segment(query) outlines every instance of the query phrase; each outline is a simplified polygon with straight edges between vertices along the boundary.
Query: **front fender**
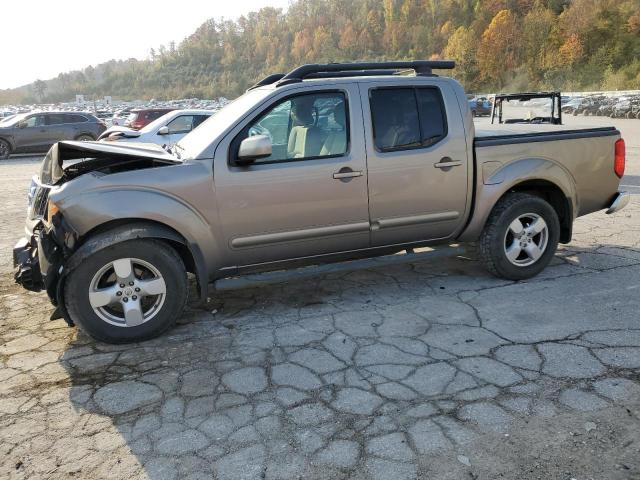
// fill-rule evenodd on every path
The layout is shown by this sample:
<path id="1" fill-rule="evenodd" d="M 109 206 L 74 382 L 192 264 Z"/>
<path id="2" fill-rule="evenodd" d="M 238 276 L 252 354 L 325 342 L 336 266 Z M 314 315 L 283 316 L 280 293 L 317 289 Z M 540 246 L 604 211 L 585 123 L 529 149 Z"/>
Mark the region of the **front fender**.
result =
<path id="1" fill-rule="evenodd" d="M 500 162 L 487 161 L 479 165 L 476 181 L 474 207 L 469 223 L 457 239 L 464 242 L 477 241 L 493 208 L 502 196 L 524 184 L 534 182 L 545 182 L 553 185 L 561 191 L 568 200 L 571 210 L 571 219 L 578 210 L 578 201 L 574 178 L 568 170 L 558 163 L 550 159 L 544 158 L 523 158 L 504 165 Z"/>
<path id="2" fill-rule="evenodd" d="M 56 204 L 68 224 L 82 241 L 97 229 L 103 230 L 105 225 L 114 224 L 119 225 L 124 224 L 128 225 L 146 222 L 162 225 L 179 234 L 192 251 L 200 252 L 199 258 L 193 258 L 207 272 L 206 276 L 200 279 L 205 285 L 210 279 L 210 275 L 218 268 L 220 252 L 213 230 L 204 215 L 187 202 L 173 195 L 147 187 L 135 186 L 137 187 L 105 187 L 74 195 L 67 195 L 58 202 L 57 195 L 52 193 L 51 198 Z M 212 201 L 211 207 L 215 207 Z"/>

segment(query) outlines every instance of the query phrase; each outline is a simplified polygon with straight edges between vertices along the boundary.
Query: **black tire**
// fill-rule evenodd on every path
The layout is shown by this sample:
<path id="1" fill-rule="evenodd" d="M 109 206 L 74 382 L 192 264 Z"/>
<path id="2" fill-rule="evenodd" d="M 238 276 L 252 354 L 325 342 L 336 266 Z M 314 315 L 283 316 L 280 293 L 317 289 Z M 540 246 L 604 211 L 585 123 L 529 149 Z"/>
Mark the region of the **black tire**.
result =
<path id="1" fill-rule="evenodd" d="M 551 205 L 541 198 L 525 193 L 509 193 L 498 202 L 493 209 L 485 226 L 478 243 L 478 249 L 479 257 L 487 270 L 495 276 L 511 280 L 521 280 L 533 277 L 542 271 L 550 262 L 556 251 L 560 234 L 560 225 L 557 213 Z M 536 215 L 543 219 L 546 224 L 546 243 L 541 255 L 535 262 L 529 265 L 516 265 L 507 257 L 506 244 L 519 242 L 510 231 L 510 226 L 517 218 L 531 214 Z M 531 238 L 530 243 L 538 241 L 543 237 L 536 236 Z M 523 255 L 527 255 L 523 248 Z M 508 235 L 512 235 L 511 240 Z M 527 242 L 526 238 L 522 241 Z"/>
<path id="2" fill-rule="evenodd" d="M 0 139 L 0 160 L 8 159 L 11 153 L 11 148 L 10 144 L 6 141 L 2 139 Z"/>
<path id="3" fill-rule="evenodd" d="M 95 138 L 90 134 L 79 134 L 75 139 L 75 141 L 95 141 Z"/>
<path id="4" fill-rule="evenodd" d="M 472 117 L 477 117 L 477 113 L 476 110 L 472 110 Z"/>
<path id="5" fill-rule="evenodd" d="M 173 326 L 183 310 L 187 300 L 188 288 L 185 266 L 176 251 L 165 243 L 157 240 L 137 239 L 115 244 L 97 252 L 87 258 L 67 277 L 64 288 L 64 302 L 70 317 L 78 327 L 95 339 L 108 343 L 127 343 L 148 340 L 161 334 Z M 166 291 L 163 301 L 151 318 L 136 326 L 117 326 L 107 322 L 96 313 L 89 300 L 89 290 L 95 275 L 106 265 L 121 258 L 139 259 L 151 265 L 161 274 L 166 286 Z"/>

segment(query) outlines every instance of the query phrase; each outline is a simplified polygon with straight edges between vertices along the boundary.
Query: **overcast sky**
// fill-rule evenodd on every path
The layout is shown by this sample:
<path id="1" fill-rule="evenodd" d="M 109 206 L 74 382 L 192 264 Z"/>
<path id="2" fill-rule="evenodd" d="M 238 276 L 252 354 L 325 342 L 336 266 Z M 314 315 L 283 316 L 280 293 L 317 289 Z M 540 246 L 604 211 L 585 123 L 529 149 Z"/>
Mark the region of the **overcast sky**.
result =
<path id="1" fill-rule="evenodd" d="M 209 18 L 235 18 L 266 6 L 286 8 L 288 0 L 154 0 L 104 1 L 69 0 L 9 0 L 2 2 L 0 37 L 2 64 L 0 71 L 0 89 L 20 86 L 38 79 L 48 79 L 56 76 L 61 72 L 79 69 L 113 59 L 140 58 L 148 57 L 150 49 L 174 41 L 178 43 Z"/>

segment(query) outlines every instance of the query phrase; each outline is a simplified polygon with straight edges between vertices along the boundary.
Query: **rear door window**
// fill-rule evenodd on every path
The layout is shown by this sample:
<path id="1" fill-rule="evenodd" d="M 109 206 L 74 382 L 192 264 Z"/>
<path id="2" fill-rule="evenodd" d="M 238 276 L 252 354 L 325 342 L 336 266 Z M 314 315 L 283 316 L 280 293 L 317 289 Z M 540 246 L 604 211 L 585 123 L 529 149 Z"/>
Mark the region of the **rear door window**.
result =
<path id="1" fill-rule="evenodd" d="M 50 125 L 60 125 L 66 123 L 65 115 L 63 114 L 48 114 L 47 117 L 47 124 Z"/>
<path id="2" fill-rule="evenodd" d="M 66 123 L 86 123 L 89 119 L 83 115 L 77 114 L 67 114 L 66 117 Z"/>
<path id="3" fill-rule="evenodd" d="M 387 152 L 427 147 L 436 143 L 447 135 L 446 120 L 441 93 L 437 88 L 427 87 L 409 88 L 377 88 L 370 91 L 370 104 L 375 147 L 380 151 Z"/>
<path id="4" fill-rule="evenodd" d="M 381 151 L 390 151 L 406 149 L 420 146 L 420 129 L 417 104 L 413 88 L 392 88 L 390 89 L 376 89 L 371 92 L 370 102 L 375 142 L 376 147 Z"/>
<path id="5" fill-rule="evenodd" d="M 422 146 L 428 146 L 437 142 L 446 136 L 447 131 L 446 118 L 443 106 L 442 97 L 439 90 L 435 88 L 418 88 L 416 91 L 421 130 L 421 140 Z"/>

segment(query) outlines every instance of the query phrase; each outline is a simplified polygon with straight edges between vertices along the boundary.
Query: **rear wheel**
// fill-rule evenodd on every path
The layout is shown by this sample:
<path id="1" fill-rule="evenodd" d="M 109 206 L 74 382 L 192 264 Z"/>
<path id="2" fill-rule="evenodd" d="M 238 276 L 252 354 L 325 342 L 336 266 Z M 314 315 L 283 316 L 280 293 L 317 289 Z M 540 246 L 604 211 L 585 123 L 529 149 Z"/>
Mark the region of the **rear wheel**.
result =
<path id="1" fill-rule="evenodd" d="M 521 280 L 535 276 L 547 266 L 556 251 L 560 232 L 560 226 L 557 214 L 551 205 L 541 198 L 523 193 L 510 193 L 500 200 L 491 213 L 479 240 L 479 254 L 486 268 L 496 276 L 512 280 Z"/>
<path id="2" fill-rule="evenodd" d="M 132 240 L 113 245 L 91 255 L 69 274 L 65 286 L 65 304 L 72 320 L 82 329 L 95 339 L 110 343 L 123 343 L 146 340 L 155 337 L 173 326 L 184 307 L 187 297 L 187 281 L 185 267 L 179 255 L 165 243 L 153 240 Z"/>
<path id="3" fill-rule="evenodd" d="M 472 110 L 472 117 L 477 117 L 477 113 L 476 110 Z"/>
<path id="4" fill-rule="evenodd" d="M 81 142 L 88 141 L 94 141 L 95 139 L 92 135 L 88 134 L 81 134 L 74 139 L 77 141 L 83 141 Z"/>
<path id="5" fill-rule="evenodd" d="M 4 140 L 0 139 L 0 160 L 7 159 L 9 158 L 11 152 L 11 148 L 8 142 Z"/>

